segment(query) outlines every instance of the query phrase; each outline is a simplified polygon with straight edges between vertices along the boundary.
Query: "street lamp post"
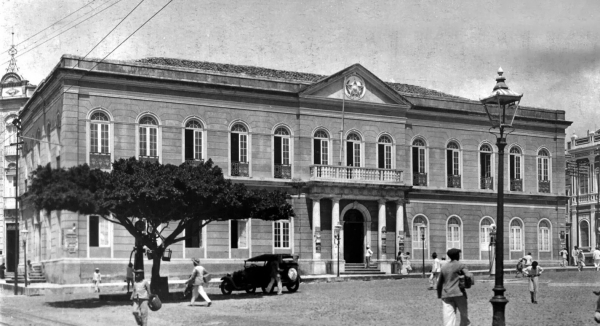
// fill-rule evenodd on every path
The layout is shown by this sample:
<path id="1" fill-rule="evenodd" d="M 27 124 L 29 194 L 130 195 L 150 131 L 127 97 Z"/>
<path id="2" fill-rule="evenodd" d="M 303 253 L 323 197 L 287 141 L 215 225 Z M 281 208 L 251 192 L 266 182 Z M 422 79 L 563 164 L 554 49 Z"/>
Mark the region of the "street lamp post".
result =
<path id="1" fill-rule="evenodd" d="M 491 224 L 491 230 L 489 234 L 490 238 L 489 248 L 490 262 L 490 277 L 495 275 L 495 263 L 494 265 L 495 260 L 495 256 L 496 236 L 496 228 L 495 224 Z"/>
<path id="2" fill-rule="evenodd" d="M 340 234 L 342 227 L 339 222 L 335 225 L 335 233 L 334 237 L 337 247 L 337 276 L 339 279 L 340 275 L 339 263 L 340 261 L 340 249 L 339 251 L 340 243 Z"/>
<path id="3" fill-rule="evenodd" d="M 21 232 L 23 236 L 24 264 L 24 283 L 25 289 L 28 285 L 28 281 L 27 274 L 28 276 L 27 263 L 27 258 L 26 254 L 27 248 L 26 244 L 28 231 L 27 229 L 19 231 Z"/>
<path id="4" fill-rule="evenodd" d="M 422 246 L 422 270 L 423 278 L 425 278 L 425 267 L 424 269 L 425 263 L 425 234 L 424 229 L 425 231 L 425 226 L 424 224 L 420 224 L 418 225 L 421 230 L 422 230 L 421 234 Z"/>
<path id="5" fill-rule="evenodd" d="M 523 95 L 510 90 L 506 84 L 501 67 L 496 78 L 496 83 L 491 94 L 480 100 L 484 107 L 492 126 L 489 130 L 499 129 L 493 133 L 497 134 L 498 160 L 498 187 L 497 210 L 497 222 L 495 264 L 496 262 L 494 296 L 490 301 L 493 307 L 493 325 L 498 326 L 505 326 L 505 307 L 508 301 L 504 295 L 505 289 L 503 285 L 503 275 L 504 207 L 504 150 L 507 144 L 506 140 L 506 136 L 511 133 L 514 129 L 512 125 L 519 106 L 519 103 Z"/>

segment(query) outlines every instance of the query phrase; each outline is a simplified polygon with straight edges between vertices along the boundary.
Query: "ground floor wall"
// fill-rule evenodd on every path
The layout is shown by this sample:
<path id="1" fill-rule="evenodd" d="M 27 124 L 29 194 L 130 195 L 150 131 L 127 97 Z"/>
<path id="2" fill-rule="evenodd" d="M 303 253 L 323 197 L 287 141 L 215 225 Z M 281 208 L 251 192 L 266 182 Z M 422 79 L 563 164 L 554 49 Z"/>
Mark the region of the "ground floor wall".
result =
<path id="1" fill-rule="evenodd" d="M 342 273 L 347 263 L 364 264 L 368 244 L 372 254 L 372 260 L 383 272 L 392 272 L 391 265 L 401 251 L 410 253 L 414 268 L 422 265 L 424 253 L 426 266 L 431 265 L 431 253 L 436 252 L 441 258 L 448 249 L 455 247 L 463 250 L 462 261 L 480 269 L 489 266 L 489 225 L 496 223 L 496 205 L 474 201 L 468 202 L 445 203 L 425 200 L 351 195 L 326 197 L 322 193 L 317 196 L 309 194 L 296 195 L 291 199 L 296 216 L 288 221 L 214 221 L 203 228 L 196 243 L 183 241 L 170 246 L 172 260 L 161 262 L 161 275 L 179 279 L 188 277 L 192 267 L 189 259 L 198 258 L 213 273 L 222 274 L 241 269 L 245 259 L 265 253 L 286 253 L 298 256 L 302 274 L 332 274 L 337 272 L 338 255 Z M 88 283 L 95 268 L 99 268 L 107 280 L 124 281 L 125 267 L 132 257 L 134 239 L 123 227 L 103 220 L 71 212 L 39 212 L 25 208 L 23 212 L 27 234 L 27 259 L 36 264 L 42 264 L 48 281 L 54 283 Z M 564 228 L 564 209 L 550 206 L 506 204 L 505 208 L 504 235 L 504 257 L 508 266 L 529 252 L 546 266 L 558 261 L 557 254 L 561 245 L 559 235 Z M 146 260 L 145 270 L 150 271 L 152 260 Z M 22 245 L 20 258 L 22 266 L 24 261 Z"/>

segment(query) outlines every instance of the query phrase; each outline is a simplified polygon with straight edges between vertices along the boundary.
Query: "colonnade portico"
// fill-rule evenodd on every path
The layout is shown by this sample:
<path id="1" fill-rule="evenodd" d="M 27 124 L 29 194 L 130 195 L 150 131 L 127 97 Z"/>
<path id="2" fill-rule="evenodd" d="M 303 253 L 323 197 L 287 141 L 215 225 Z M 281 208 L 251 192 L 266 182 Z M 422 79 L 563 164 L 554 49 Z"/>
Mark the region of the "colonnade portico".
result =
<path id="1" fill-rule="evenodd" d="M 312 202 L 312 211 L 313 265 L 314 272 L 327 269 L 327 262 L 335 262 L 338 258 L 338 245 L 335 238 L 335 225 L 341 225 L 339 244 L 340 272 L 344 272 L 345 268 L 344 249 L 344 226 L 346 213 L 350 210 L 355 209 L 361 212 L 363 216 L 364 229 L 363 256 L 366 249 L 366 245 L 370 245 L 372 233 L 371 223 L 377 223 L 376 232 L 377 247 L 376 254 L 373 258 L 373 262 L 380 262 L 380 268 L 384 271 L 391 269 L 391 263 L 399 249 L 399 242 L 404 231 L 404 208 L 406 187 L 402 186 L 396 187 L 377 188 L 370 186 L 352 189 L 353 194 L 348 195 L 344 188 L 327 186 L 321 187 L 313 186 L 309 195 Z M 323 199 L 331 200 L 331 230 L 324 231 L 321 227 L 321 203 Z M 388 230 L 386 219 L 388 202 L 396 202 L 395 217 L 395 230 Z M 321 236 L 324 232 L 331 232 L 331 255 L 321 254 Z M 367 208 L 360 202 L 377 202 L 377 217 L 372 217 Z M 387 247 L 388 233 L 394 234 L 394 246 Z M 342 208 L 340 204 L 341 200 L 350 201 L 350 203 L 345 202 Z M 337 265 L 334 263 L 332 270 L 337 273 Z M 373 206 L 370 212 L 374 212 Z"/>

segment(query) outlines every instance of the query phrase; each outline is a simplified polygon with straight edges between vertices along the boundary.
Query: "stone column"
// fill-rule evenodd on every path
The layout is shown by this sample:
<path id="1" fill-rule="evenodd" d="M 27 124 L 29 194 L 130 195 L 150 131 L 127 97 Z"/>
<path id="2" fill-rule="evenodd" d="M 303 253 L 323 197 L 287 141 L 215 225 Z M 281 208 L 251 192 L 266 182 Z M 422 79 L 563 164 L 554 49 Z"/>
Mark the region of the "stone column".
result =
<path id="1" fill-rule="evenodd" d="M 321 260 L 321 253 L 317 251 L 317 240 L 321 241 L 320 240 L 320 231 L 321 227 L 320 222 L 320 203 L 321 197 L 312 197 L 312 213 L 313 235 L 312 239 L 313 243 L 313 260 Z M 319 230 L 319 232 L 316 231 Z"/>
<path id="2" fill-rule="evenodd" d="M 383 199 L 378 199 L 378 225 L 377 229 L 378 235 L 378 256 L 380 261 L 386 260 L 386 254 L 382 252 L 383 244 L 383 235 L 382 231 L 385 226 L 386 228 L 386 201 Z"/>
<path id="3" fill-rule="evenodd" d="M 397 206 L 396 213 L 396 230 L 395 234 L 396 238 L 395 240 L 396 256 L 399 252 L 399 235 L 404 233 L 404 199 L 401 199 L 396 202 Z"/>
<path id="4" fill-rule="evenodd" d="M 335 226 L 339 223 L 340 219 L 339 213 L 340 215 L 339 204 L 340 198 L 334 198 L 336 197 L 332 198 L 332 239 L 332 260 L 337 260 L 337 251 L 338 249 L 335 240 Z M 340 249 L 340 253 L 341 253 L 341 249 L 343 244 L 341 234 L 342 236 L 342 232 L 340 229 L 340 241 L 339 245 Z"/>

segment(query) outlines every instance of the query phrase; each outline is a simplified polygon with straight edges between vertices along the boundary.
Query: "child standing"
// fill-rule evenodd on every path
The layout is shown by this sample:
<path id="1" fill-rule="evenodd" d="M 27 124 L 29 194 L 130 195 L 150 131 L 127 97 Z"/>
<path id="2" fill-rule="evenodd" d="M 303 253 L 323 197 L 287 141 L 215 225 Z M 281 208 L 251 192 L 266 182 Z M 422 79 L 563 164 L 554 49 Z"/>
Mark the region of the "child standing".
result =
<path id="1" fill-rule="evenodd" d="M 371 257 L 373 253 L 370 249 L 370 248 L 367 244 L 366 248 L 365 257 L 365 268 L 366 268 L 370 267 L 370 263 Z"/>
<path id="2" fill-rule="evenodd" d="M 99 268 L 96 268 L 94 273 L 93 276 L 93 281 L 95 288 L 95 293 L 99 293 L 100 292 L 99 285 L 101 282 L 101 276 Z"/>
<path id="3" fill-rule="evenodd" d="M 127 291 L 129 294 L 130 283 L 132 286 L 134 282 L 133 275 L 133 264 L 130 262 L 127 267 L 126 270 L 126 277 L 127 287 Z"/>
<path id="4" fill-rule="evenodd" d="M 529 279 L 529 290 L 531 295 L 531 299 L 532 303 L 537 304 L 537 294 L 539 285 L 538 280 L 539 276 L 543 273 L 543 269 L 539 266 L 537 261 L 533 261 L 532 265 L 528 267 L 524 270 L 525 275 L 527 275 Z"/>
<path id="5" fill-rule="evenodd" d="M 133 301 L 132 312 L 135 318 L 138 325 L 143 326 L 147 326 L 148 308 L 148 302 L 151 291 L 149 283 L 143 277 L 143 270 L 135 270 L 135 282 L 133 285 L 133 289 L 132 294 L 130 299 Z"/>

